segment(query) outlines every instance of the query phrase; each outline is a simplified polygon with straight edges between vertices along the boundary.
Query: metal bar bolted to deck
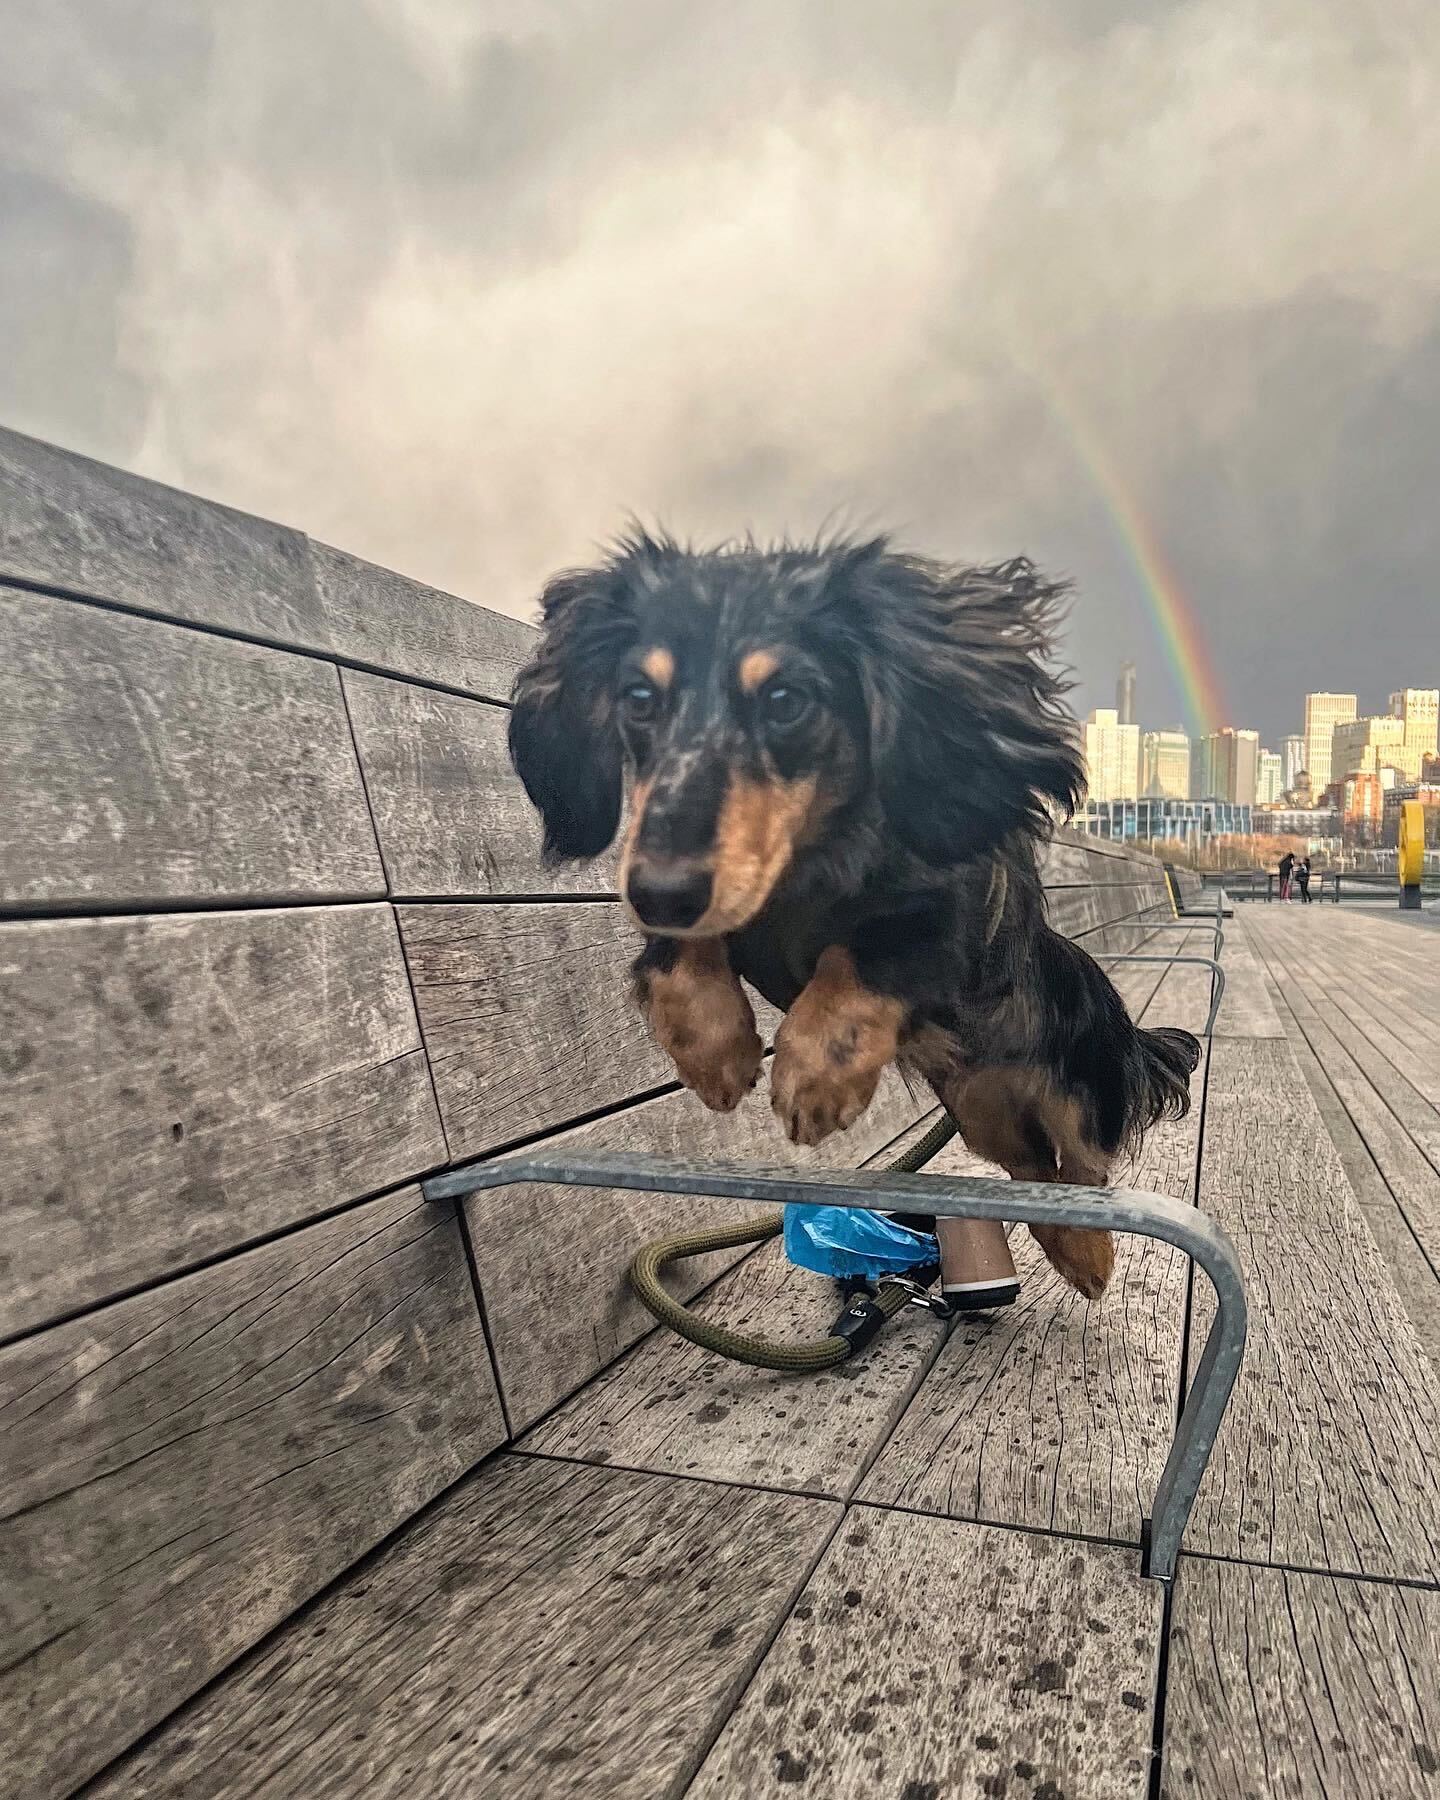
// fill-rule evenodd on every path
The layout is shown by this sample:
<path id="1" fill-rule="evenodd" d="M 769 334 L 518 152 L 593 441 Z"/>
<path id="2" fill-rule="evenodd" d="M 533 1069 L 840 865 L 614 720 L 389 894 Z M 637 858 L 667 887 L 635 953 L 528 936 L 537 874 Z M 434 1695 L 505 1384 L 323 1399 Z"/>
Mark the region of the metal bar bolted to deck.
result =
<path id="1" fill-rule="evenodd" d="M 427 1178 L 421 1185 L 428 1201 L 453 1201 L 482 1190 L 519 1183 L 620 1189 L 786 1204 L 791 1203 L 1111 1230 L 1156 1238 L 1181 1250 L 1204 1270 L 1216 1293 L 1217 1309 L 1162 1472 L 1142 1537 L 1142 1572 L 1163 1582 L 1173 1578 L 1180 1544 L 1243 1357 L 1248 1319 L 1240 1263 L 1226 1232 L 1194 1207 L 1163 1195 L 1143 1191 L 877 1170 L 800 1172 L 757 1165 L 679 1160 L 639 1154 L 574 1149 L 524 1153 L 471 1164 Z"/>
<path id="2" fill-rule="evenodd" d="M 1182 919 L 1170 920 L 1153 923 L 1145 922 L 1143 928 L 1146 932 L 1167 931 L 1182 931 L 1186 932 L 1212 930 L 1214 935 L 1213 954 L 1218 960 L 1224 948 L 1224 932 L 1218 917 L 1212 919 L 1206 915 L 1202 924 L 1198 915 L 1193 923 Z"/>
<path id="3" fill-rule="evenodd" d="M 1207 967 L 1212 971 L 1210 1008 L 1204 1031 L 1207 1037 L 1212 1036 L 1216 1020 L 1225 989 L 1225 972 L 1216 959 L 1195 954 L 1122 953 L 1096 952 L 1094 960 L 1103 964 L 1119 962 L 1136 963 L 1190 964 Z"/>

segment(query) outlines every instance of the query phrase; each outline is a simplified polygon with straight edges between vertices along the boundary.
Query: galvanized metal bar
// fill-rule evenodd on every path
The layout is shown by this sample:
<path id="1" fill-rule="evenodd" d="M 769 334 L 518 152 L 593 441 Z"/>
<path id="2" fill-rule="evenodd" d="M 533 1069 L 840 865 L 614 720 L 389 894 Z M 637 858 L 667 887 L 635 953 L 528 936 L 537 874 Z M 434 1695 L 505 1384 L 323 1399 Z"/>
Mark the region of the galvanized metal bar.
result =
<path id="1" fill-rule="evenodd" d="M 1178 953 L 1170 955 L 1145 953 L 1117 953 L 1101 952 L 1095 954 L 1094 960 L 1101 963 L 1125 962 L 1130 963 L 1144 963 L 1191 964 L 1208 967 L 1212 971 L 1211 1002 L 1204 1032 L 1207 1037 L 1212 1036 L 1225 988 L 1225 973 L 1216 958 L 1187 953 Z"/>
<path id="2" fill-rule="evenodd" d="M 1197 918 L 1196 922 L 1188 923 L 1182 919 L 1163 921 L 1157 924 L 1146 924 L 1142 927 L 1148 931 L 1212 931 L 1214 940 L 1213 953 L 1217 960 L 1224 948 L 1224 933 L 1219 921 L 1201 920 Z"/>
<path id="3" fill-rule="evenodd" d="M 1164 1195 L 1142 1191 L 879 1170 L 796 1170 L 743 1163 L 690 1161 L 577 1147 L 530 1152 L 470 1164 L 426 1179 L 421 1186 L 429 1201 L 454 1201 L 481 1190 L 518 1183 L 622 1189 L 741 1200 L 807 1204 L 1103 1229 L 1152 1237 L 1175 1246 L 1203 1268 L 1215 1291 L 1218 1307 L 1156 1491 L 1152 1514 L 1143 1535 L 1143 1572 L 1163 1581 L 1173 1577 L 1180 1543 L 1243 1357 L 1248 1319 L 1240 1263 L 1227 1233 L 1196 1208 Z"/>

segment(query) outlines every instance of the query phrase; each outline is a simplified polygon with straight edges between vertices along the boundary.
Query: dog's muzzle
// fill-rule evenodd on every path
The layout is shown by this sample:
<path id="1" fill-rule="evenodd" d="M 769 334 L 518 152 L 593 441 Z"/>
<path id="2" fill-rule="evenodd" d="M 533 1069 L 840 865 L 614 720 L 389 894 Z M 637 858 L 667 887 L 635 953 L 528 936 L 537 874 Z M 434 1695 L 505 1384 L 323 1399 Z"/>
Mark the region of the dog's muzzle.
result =
<path id="1" fill-rule="evenodd" d="M 710 905 L 713 891 L 713 876 L 709 869 L 691 862 L 661 862 L 636 860 L 629 869 L 625 896 L 642 925 L 658 931 L 690 929 L 701 919 Z"/>

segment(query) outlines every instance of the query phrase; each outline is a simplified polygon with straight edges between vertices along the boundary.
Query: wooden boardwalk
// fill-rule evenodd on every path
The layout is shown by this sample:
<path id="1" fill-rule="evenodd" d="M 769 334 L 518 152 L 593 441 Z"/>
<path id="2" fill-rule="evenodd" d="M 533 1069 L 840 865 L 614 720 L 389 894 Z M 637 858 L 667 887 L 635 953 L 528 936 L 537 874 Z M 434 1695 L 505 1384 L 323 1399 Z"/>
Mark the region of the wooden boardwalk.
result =
<path id="1" fill-rule="evenodd" d="M 247 1795 L 695 1796 L 1231 1800 L 1275 1795 L 1388 1800 L 1440 1794 L 1440 1385 L 1424 1346 L 1436 1347 L 1440 1249 L 1440 975 L 1428 935 L 1340 909 L 1243 909 L 1226 948 L 1233 986 L 1199 1081 L 1205 1115 L 1154 1133 L 1134 1180 L 1198 1202 L 1226 1223 L 1247 1263 L 1252 1345 L 1170 1595 L 1138 1575 L 1137 1539 L 1207 1312 L 1203 1285 L 1163 1246 L 1127 1241 L 1110 1295 L 1086 1306 L 1018 1239 L 1026 1290 L 1015 1310 L 949 1333 L 913 1315 L 852 1369 L 794 1379 L 741 1369 L 656 1332 L 557 1405 L 547 1401 L 547 1342 L 537 1338 L 527 1432 L 271 1637 L 100 1780 L 104 1795 L 230 1796 L 240 1766 Z M 788 1268 L 772 1245 L 719 1277 L 708 1303 L 728 1321 L 812 1335 L 832 1308 L 827 1285 Z M 1124 968 L 1130 1004 L 1150 1022 L 1203 1019 L 1204 975 Z"/>

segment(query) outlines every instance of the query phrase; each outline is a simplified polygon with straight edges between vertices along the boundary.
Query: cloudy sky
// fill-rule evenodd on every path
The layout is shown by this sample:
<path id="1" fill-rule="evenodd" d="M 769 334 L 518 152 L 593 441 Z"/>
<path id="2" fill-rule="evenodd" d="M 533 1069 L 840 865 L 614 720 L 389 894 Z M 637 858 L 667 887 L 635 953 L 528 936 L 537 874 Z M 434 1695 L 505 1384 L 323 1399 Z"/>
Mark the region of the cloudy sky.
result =
<path id="1" fill-rule="evenodd" d="M 1369 708 L 1399 683 L 1440 680 L 1440 9 L 1425 0 L 527 0 L 0 0 L 0 421 L 284 522 L 500 609 L 525 615 L 546 572 L 585 556 L 632 511 L 701 537 L 885 524 L 935 554 L 979 558 L 1025 551 L 1079 584 L 1068 644 L 1081 706 L 1109 703 L 1119 658 L 1135 656 L 1143 722 L 1170 723 L 1183 707 L 1115 506 L 1145 522 L 1200 619 L 1236 724 L 1293 731 L 1306 687 L 1356 687 Z"/>

